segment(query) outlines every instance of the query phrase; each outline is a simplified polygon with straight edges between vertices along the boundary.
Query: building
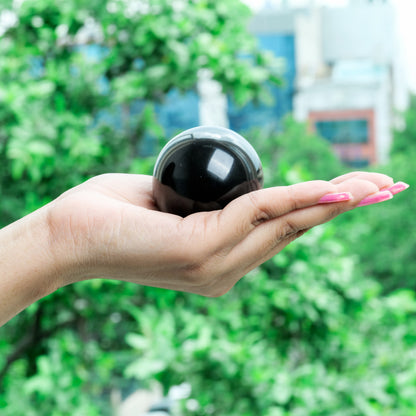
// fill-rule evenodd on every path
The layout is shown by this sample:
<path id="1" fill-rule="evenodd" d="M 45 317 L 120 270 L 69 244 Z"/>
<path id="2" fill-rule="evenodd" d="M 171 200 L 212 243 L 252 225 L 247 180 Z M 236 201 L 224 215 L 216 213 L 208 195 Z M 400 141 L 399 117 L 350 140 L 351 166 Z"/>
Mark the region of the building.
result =
<path id="1" fill-rule="evenodd" d="M 162 106 L 157 107 L 158 117 L 168 136 L 195 125 L 213 124 L 228 127 L 241 133 L 255 126 L 280 128 L 282 117 L 291 112 L 297 120 L 307 122 L 311 128 L 332 143 L 334 150 L 344 162 L 353 167 L 358 168 L 387 161 L 392 139 L 392 128 L 397 120 L 396 111 L 406 109 L 408 93 L 396 30 L 395 10 L 387 0 L 342 0 L 345 4 L 341 7 L 322 7 L 322 0 L 264 0 L 263 9 L 257 11 L 251 22 L 250 31 L 258 38 L 260 47 L 271 51 L 285 61 L 284 88 L 270 87 L 276 102 L 271 106 L 249 104 L 242 108 L 238 108 L 222 94 L 220 86 L 210 79 L 209 73 L 202 72 L 198 93 L 189 93 L 184 97 L 173 91 Z"/>
<path id="2" fill-rule="evenodd" d="M 259 38 L 280 39 L 292 36 L 294 46 L 294 62 L 289 60 L 289 67 L 295 70 L 294 82 L 289 78 L 290 93 L 283 98 L 287 99 L 291 94 L 293 113 L 296 119 L 308 122 L 311 128 L 330 141 L 339 157 L 353 167 L 361 167 L 376 163 L 383 163 L 387 160 L 391 143 L 395 110 L 406 108 L 407 92 L 396 33 L 395 15 L 393 7 L 385 1 L 351 0 L 348 6 L 333 8 L 317 6 L 316 1 L 307 1 L 308 7 L 300 8 L 291 7 L 290 1 L 286 0 L 277 8 L 268 8 L 257 13 L 252 22 L 251 29 Z M 279 46 L 279 41 L 274 41 L 275 52 L 278 56 L 287 55 L 285 49 Z"/>

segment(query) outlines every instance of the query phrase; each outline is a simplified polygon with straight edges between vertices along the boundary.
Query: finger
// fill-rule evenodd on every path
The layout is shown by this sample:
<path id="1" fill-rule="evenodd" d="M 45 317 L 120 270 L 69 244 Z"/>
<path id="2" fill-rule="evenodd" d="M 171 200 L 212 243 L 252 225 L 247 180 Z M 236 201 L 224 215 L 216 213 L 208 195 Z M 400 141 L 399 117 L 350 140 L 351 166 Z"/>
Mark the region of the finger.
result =
<path id="1" fill-rule="evenodd" d="M 321 197 L 329 193 L 337 193 L 338 189 L 336 185 L 323 181 L 312 181 L 289 186 L 269 188 L 249 193 L 240 197 L 233 201 L 222 210 L 218 212 L 218 239 L 225 245 L 233 246 L 243 239 L 258 225 L 262 223 L 284 215 L 294 210 L 300 209 L 317 204 Z"/>
<path id="2" fill-rule="evenodd" d="M 277 187 L 260 190 L 245 195 L 233 201 L 219 213 L 219 231 L 218 238 L 223 240 L 224 244 L 235 245 L 241 240 L 259 224 L 281 216 L 292 211 L 314 205 L 325 195 L 333 193 L 353 191 L 358 202 L 367 195 L 377 192 L 382 187 L 387 187 L 393 184 L 392 179 L 385 175 L 375 173 L 355 172 L 351 175 L 345 175 L 339 184 L 325 181 L 311 181 L 285 187 Z"/>
<path id="3" fill-rule="evenodd" d="M 306 182 L 288 187 L 279 187 L 266 189 L 248 194 L 236 199 L 221 211 L 206 213 L 198 213 L 185 218 L 181 222 L 181 227 L 185 227 L 188 231 L 179 235 L 186 235 L 191 252 L 196 250 L 202 263 L 212 271 L 214 275 L 233 280 L 242 277 L 241 271 L 250 269 L 253 264 L 259 264 L 275 254 L 291 241 L 308 229 L 331 219 L 342 212 L 353 208 L 364 198 L 378 191 L 378 187 L 374 182 L 357 179 L 345 180 L 340 186 L 321 181 Z M 319 204 L 320 197 L 332 192 L 350 192 L 354 199 L 350 202 L 341 202 L 330 204 Z M 202 248 L 200 241 L 204 242 Z"/>
<path id="4" fill-rule="evenodd" d="M 260 224 L 247 235 L 246 238 L 234 247 L 229 254 L 227 260 L 227 267 L 229 271 L 244 268 L 250 270 L 250 269 L 272 257 L 292 241 L 301 235 L 307 230 L 313 227 L 331 220 L 343 212 L 353 209 L 359 202 L 367 196 L 377 192 L 379 188 L 374 183 L 358 179 L 351 179 L 340 185 L 342 190 L 347 190 L 353 194 L 353 200 L 345 202 L 333 204 L 317 204 L 307 207 L 289 212 L 282 216 L 273 220 Z"/>
<path id="5" fill-rule="evenodd" d="M 338 184 L 344 181 L 355 177 L 365 172 L 357 171 L 353 171 L 339 176 L 330 180 L 331 183 Z"/>
<path id="6" fill-rule="evenodd" d="M 306 229 L 288 236 L 279 242 L 276 246 L 269 250 L 265 250 L 256 257 L 246 258 L 244 262 L 236 260 L 233 265 L 228 270 L 230 271 L 224 275 L 227 279 L 231 280 L 230 287 L 234 286 L 237 282 L 239 280 L 248 273 L 257 267 L 269 260 L 281 251 L 288 245 L 295 240 L 300 237 L 308 231 L 308 229 Z M 230 255 L 229 260 L 233 259 Z M 233 263 L 230 261 L 230 265 Z"/>
<path id="7" fill-rule="evenodd" d="M 319 181 L 300 184 L 290 187 L 271 188 L 256 192 L 256 203 L 246 195 L 229 204 L 224 210 L 213 213 L 204 213 L 204 253 L 202 264 L 202 269 L 209 269 L 211 274 L 218 277 L 212 280 L 213 290 L 220 283 L 220 292 L 228 290 L 247 272 L 276 254 L 292 241 L 314 226 L 330 220 L 344 211 L 352 209 L 364 198 L 378 191 L 378 187 L 374 182 L 357 179 L 351 179 L 331 188 L 330 184 Z M 334 192 L 350 192 L 353 196 L 352 201 L 329 204 L 318 204 L 319 200 L 322 196 L 327 194 L 330 188 Z M 191 220 L 191 216 L 184 219 L 185 223 Z M 290 188 L 289 195 L 281 191 L 286 191 Z M 197 227 L 197 235 L 202 227 Z M 211 234 L 216 234 L 214 239 Z"/>
<path id="8" fill-rule="evenodd" d="M 393 179 L 389 176 L 383 174 L 368 172 L 364 172 L 359 171 L 355 172 L 351 172 L 333 179 L 330 182 L 333 184 L 338 185 L 342 183 L 351 179 L 359 179 L 366 180 L 372 182 L 377 185 L 379 189 L 387 188 L 393 185 Z"/>

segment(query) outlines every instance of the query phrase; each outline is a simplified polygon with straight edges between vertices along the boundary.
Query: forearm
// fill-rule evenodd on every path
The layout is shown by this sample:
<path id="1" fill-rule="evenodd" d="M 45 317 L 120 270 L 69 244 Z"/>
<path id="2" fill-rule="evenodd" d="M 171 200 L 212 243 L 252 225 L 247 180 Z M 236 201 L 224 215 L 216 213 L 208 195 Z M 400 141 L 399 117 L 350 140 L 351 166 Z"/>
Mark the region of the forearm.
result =
<path id="1" fill-rule="evenodd" d="M 6 322 L 22 310 L 37 300 L 51 293 L 60 286 L 60 270 L 51 248 L 47 216 L 48 208 L 45 207 L 36 211 L 14 223 L 0 230 L 0 326 Z"/>

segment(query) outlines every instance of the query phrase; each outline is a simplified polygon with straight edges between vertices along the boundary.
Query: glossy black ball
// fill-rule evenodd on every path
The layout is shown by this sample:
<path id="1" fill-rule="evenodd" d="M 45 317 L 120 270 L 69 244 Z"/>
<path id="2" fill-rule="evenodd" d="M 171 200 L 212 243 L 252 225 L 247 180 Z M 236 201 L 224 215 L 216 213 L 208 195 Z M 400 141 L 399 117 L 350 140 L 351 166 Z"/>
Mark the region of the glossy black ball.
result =
<path id="1" fill-rule="evenodd" d="M 195 212 L 222 209 L 232 200 L 241 195 L 261 188 L 263 184 L 263 173 L 260 160 L 255 150 L 242 136 L 228 129 L 219 127 L 203 126 L 187 130 L 170 140 L 160 153 L 155 165 L 153 187 L 154 197 L 158 207 L 161 211 L 173 213 L 184 217 Z"/>

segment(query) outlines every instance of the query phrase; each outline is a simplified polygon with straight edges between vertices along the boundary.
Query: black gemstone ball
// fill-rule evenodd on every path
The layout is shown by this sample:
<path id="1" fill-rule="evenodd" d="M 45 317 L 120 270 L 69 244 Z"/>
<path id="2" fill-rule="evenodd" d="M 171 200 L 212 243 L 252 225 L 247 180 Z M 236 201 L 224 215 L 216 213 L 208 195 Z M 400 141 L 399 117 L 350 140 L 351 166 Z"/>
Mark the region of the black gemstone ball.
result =
<path id="1" fill-rule="evenodd" d="M 226 128 L 207 126 L 202 126 L 187 130 L 170 140 L 162 150 L 155 164 L 153 186 L 154 197 L 158 207 L 162 211 L 176 214 L 184 217 L 195 212 L 222 209 L 232 200 L 241 195 L 261 188 L 263 184 L 263 173 L 260 159 L 252 146 L 240 135 Z"/>

